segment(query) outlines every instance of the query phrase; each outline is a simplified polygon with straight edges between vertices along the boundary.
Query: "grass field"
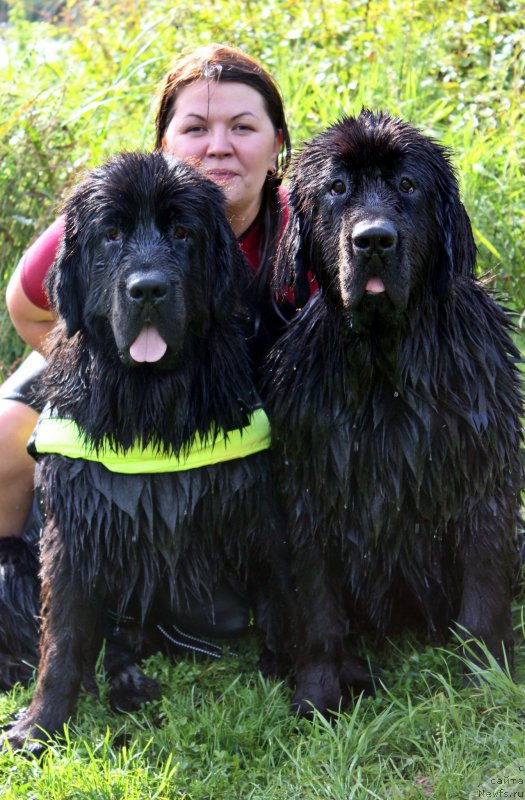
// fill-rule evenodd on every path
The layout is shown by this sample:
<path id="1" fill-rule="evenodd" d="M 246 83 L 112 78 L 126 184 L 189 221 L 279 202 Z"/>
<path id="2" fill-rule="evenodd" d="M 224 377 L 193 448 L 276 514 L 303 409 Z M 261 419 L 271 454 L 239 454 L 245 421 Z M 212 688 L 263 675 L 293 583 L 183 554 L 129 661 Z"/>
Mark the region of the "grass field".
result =
<path id="1" fill-rule="evenodd" d="M 375 698 L 359 698 L 331 724 L 321 718 L 297 723 L 288 711 L 289 688 L 263 679 L 257 671 L 257 642 L 249 637 L 235 644 L 236 653 L 214 662 L 184 657 L 174 665 L 160 656 L 148 661 L 148 674 L 162 677 L 164 696 L 135 715 L 117 715 L 92 697 L 84 696 L 63 740 L 53 745 L 41 763 L 12 754 L 0 755 L 1 797 L 10 800 L 45 798 L 52 800 L 179 798 L 189 800 L 295 800 L 367 798 L 437 798 L 444 800 L 495 795 L 474 793 L 487 781 L 488 791 L 496 789 L 495 776 L 520 777 L 519 767 L 525 757 L 524 690 L 499 671 L 489 672 L 483 689 L 461 689 L 461 662 L 454 647 L 445 650 L 410 641 L 387 643 L 367 651 L 385 670 Z M 26 691 L 0 697 L 0 721 L 27 701 Z M 517 612 L 518 680 L 524 677 L 523 628 Z"/>
<path id="2" fill-rule="evenodd" d="M 296 147 L 343 113 L 357 113 L 362 106 L 388 109 L 423 128 L 453 149 L 467 209 L 473 221 L 479 252 L 479 270 L 494 273 L 496 286 L 521 318 L 525 308 L 523 225 L 525 218 L 524 32 L 522 0 L 466 0 L 462 4 L 441 0 L 318 0 L 309 3 L 280 0 L 215 1 L 141 0 L 66 2 L 63 15 L 53 23 L 27 22 L 24 2 L 12 0 L 10 26 L 0 30 L 0 232 L 2 290 L 27 243 L 56 215 L 60 200 L 81 170 L 122 149 L 149 149 L 152 144 L 153 116 L 152 93 L 172 53 L 184 46 L 212 40 L 238 44 L 262 59 L 278 78 L 286 100 Z M 116 715 L 107 706 L 103 676 L 100 671 L 101 701 L 84 695 L 62 739 L 53 744 L 41 763 L 10 753 L 0 754 L 0 798 L 6 800 L 321 800 L 504 797 L 525 797 L 525 628 L 520 601 L 515 606 L 517 683 L 496 670 L 489 672 L 482 688 L 462 688 L 460 659 L 453 642 L 446 649 L 411 640 L 362 644 L 362 650 L 385 670 L 375 698 L 359 698 L 330 725 L 321 718 L 299 724 L 289 713 L 290 688 L 263 679 L 257 669 L 258 644 L 254 635 L 232 644 L 236 652 L 216 662 L 183 657 L 174 664 L 159 656 L 148 661 L 147 672 L 162 679 L 163 697 L 134 715 Z M 0 306 L 0 379 L 25 350 L 13 332 L 2 302 Z M 30 691 L 20 689 L 0 696 L 0 726 L 29 701 Z"/>

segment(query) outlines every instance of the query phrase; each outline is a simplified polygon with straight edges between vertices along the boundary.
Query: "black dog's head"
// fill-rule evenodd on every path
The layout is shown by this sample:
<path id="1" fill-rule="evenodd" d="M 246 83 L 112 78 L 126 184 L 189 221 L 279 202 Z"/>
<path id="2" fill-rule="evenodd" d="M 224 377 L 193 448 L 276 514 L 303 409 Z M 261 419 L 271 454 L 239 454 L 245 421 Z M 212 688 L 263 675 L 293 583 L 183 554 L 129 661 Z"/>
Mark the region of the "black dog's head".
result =
<path id="1" fill-rule="evenodd" d="M 227 320 L 238 295 L 243 265 L 234 236 L 224 214 L 224 201 L 221 191 L 192 168 L 159 153 L 147 154 L 121 154 L 93 171 L 74 189 L 65 206 L 66 223 L 63 242 L 47 281 L 47 289 L 52 307 L 65 322 L 68 338 L 81 329 L 87 338 L 95 337 L 102 346 L 116 349 L 122 362 L 131 366 L 145 361 L 165 369 L 175 362 L 188 335 L 204 336 L 211 325 Z"/>
<path id="2" fill-rule="evenodd" d="M 291 216 L 281 244 L 278 269 L 281 279 L 294 284 L 300 294 L 307 270 L 312 268 L 327 299 L 342 306 L 355 316 L 367 317 L 388 314 L 403 314 L 419 286 L 430 286 L 440 299 L 447 296 L 454 273 L 472 274 L 475 264 L 475 247 L 468 217 L 460 200 L 457 182 L 446 150 L 414 128 L 398 119 L 364 110 L 357 118 L 347 117 L 307 144 L 296 158 L 292 171 L 290 192 Z"/>

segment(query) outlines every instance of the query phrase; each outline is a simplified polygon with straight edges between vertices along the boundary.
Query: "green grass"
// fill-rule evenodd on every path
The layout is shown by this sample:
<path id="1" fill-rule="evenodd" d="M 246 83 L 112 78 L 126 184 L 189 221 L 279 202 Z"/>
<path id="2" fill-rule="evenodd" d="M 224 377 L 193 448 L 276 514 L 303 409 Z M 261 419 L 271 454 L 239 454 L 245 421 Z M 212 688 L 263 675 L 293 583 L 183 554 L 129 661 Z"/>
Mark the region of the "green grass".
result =
<path id="1" fill-rule="evenodd" d="M 266 680 L 257 671 L 257 641 L 248 637 L 238 643 L 239 654 L 218 662 L 199 661 L 187 656 L 173 664 L 161 656 L 148 660 L 147 672 L 160 678 L 164 688 L 163 697 L 134 715 L 115 715 L 105 703 L 102 683 L 102 701 L 83 695 L 74 719 L 40 762 L 10 753 L 0 754 L 0 796 L 9 800 L 48 798 L 52 800 L 179 798 L 190 800 L 349 800 L 353 798 L 437 798 L 458 800 L 501 771 L 508 773 L 525 755 L 525 693 L 500 670 L 486 672 L 483 687 L 461 689 L 461 658 L 453 645 L 446 649 L 424 645 L 413 640 L 386 643 L 369 652 L 384 670 L 375 698 L 356 697 L 350 708 L 330 723 L 318 716 L 312 721 L 296 721 L 289 711 L 290 689 L 286 685 Z M 29 692 L 17 690 L 0 698 L 0 722 L 28 700 Z M 525 648 L 523 624 L 516 613 L 518 677 L 523 677 Z"/>

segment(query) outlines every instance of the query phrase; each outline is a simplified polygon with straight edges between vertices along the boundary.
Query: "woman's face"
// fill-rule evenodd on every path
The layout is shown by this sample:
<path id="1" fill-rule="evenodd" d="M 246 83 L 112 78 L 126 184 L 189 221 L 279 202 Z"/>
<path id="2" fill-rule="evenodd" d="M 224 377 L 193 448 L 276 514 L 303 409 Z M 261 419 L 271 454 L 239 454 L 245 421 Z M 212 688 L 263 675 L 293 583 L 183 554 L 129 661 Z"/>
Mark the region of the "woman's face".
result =
<path id="1" fill-rule="evenodd" d="M 225 194 L 230 221 L 237 236 L 244 232 L 256 217 L 260 207 L 263 185 L 269 169 L 274 170 L 278 153 L 282 142 L 282 133 L 275 130 L 266 110 L 262 96 L 253 88 L 243 83 L 200 80 L 180 89 L 175 102 L 174 114 L 163 138 L 163 149 L 180 159 L 193 163 L 210 179 L 220 186 Z"/>

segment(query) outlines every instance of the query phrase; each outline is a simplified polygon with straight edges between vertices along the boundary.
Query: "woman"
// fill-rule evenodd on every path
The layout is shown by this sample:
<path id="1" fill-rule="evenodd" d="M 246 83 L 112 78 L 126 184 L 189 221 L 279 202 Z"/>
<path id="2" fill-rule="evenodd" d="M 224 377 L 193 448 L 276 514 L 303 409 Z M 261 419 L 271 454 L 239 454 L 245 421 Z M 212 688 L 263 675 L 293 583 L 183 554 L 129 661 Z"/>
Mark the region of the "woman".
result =
<path id="1" fill-rule="evenodd" d="M 280 183 L 290 158 L 290 140 L 279 90 L 270 75 L 253 59 L 235 48 L 210 44 L 177 58 L 161 84 L 156 122 L 156 147 L 191 163 L 223 189 L 228 217 L 254 275 L 250 294 L 256 305 L 256 345 L 263 350 L 272 340 L 283 320 L 269 290 L 271 265 L 286 212 L 286 200 Z M 26 444 L 38 417 L 38 409 L 31 401 L 31 386 L 37 383 L 43 360 L 38 351 L 54 322 L 43 288 L 43 281 L 56 253 L 63 229 L 63 220 L 58 218 L 27 251 L 13 275 L 7 290 L 7 304 L 14 324 L 21 336 L 35 351 L 0 389 L 0 451 L 3 455 L 0 470 L 0 575 L 0 685 L 2 685 L 2 654 L 11 655 L 13 636 L 23 640 L 22 650 L 29 651 L 34 640 L 33 614 L 36 582 L 34 558 L 28 545 L 20 538 L 29 515 L 32 499 L 34 461 L 26 453 Z M 4 677 L 4 686 L 12 681 Z"/>

